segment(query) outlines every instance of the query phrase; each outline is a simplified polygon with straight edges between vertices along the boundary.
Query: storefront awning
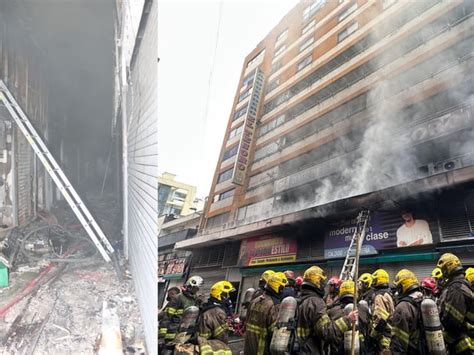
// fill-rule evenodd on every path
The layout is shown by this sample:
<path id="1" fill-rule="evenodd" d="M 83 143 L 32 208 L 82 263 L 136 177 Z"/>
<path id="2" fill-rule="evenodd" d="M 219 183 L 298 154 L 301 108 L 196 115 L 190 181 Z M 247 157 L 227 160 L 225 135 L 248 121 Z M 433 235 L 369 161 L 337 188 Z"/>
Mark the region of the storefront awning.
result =
<path id="1" fill-rule="evenodd" d="M 412 261 L 426 261 L 437 260 L 440 254 L 439 252 L 427 252 L 423 253 L 415 253 L 391 254 L 361 257 L 360 262 L 361 265 L 399 262 Z M 253 268 L 241 268 L 240 270 L 243 275 L 258 273 L 262 273 L 266 270 L 271 269 L 275 271 L 282 271 L 286 270 L 291 266 L 291 270 L 304 270 L 314 265 L 320 266 L 321 268 L 330 267 L 342 266 L 344 259 L 338 259 L 340 260 L 322 261 L 316 261 L 313 263 L 296 264 L 274 265 L 268 265 L 267 267 Z"/>

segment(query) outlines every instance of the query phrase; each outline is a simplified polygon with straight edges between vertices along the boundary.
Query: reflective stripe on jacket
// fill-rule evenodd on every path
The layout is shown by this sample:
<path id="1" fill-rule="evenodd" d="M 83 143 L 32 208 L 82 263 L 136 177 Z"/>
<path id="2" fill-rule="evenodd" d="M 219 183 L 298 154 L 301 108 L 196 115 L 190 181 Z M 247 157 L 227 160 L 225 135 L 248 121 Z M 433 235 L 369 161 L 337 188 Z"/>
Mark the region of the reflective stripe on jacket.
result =
<path id="1" fill-rule="evenodd" d="M 420 329 L 421 320 L 419 319 L 420 311 L 412 302 L 421 302 L 423 297 L 422 293 L 417 291 L 407 297 L 401 299 L 397 305 L 391 319 L 391 334 L 392 336 L 390 346 L 391 354 L 419 354 L 421 345 L 420 342 L 422 336 L 421 332 L 424 330 Z M 413 301 L 409 301 L 408 297 L 412 297 Z M 427 354 L 427 348 L 423 349 Z"/>
<path id="2" fill-rule="evenodd" d="M 244 353 L 247 354 L 262 355 L 270 354 L 269 348 L 273 332 L 276 326 L 276 321 L 279 308 L 279 301 L 265 290 L 264 294 L 252 300 L 249 305 L 245 327 L 244 346 Z"/>
<path id="3" fill-rule="evenodd" d="M 299 344 L 302 353 L 315 354 L 324 354 L 324 343 L 334 343 L 343 342 L 344 332 L 350 329 L 351 325 L 348 317 L 344 316 L 334 321 L 328 316 L 326 305 L 322 297 L 315 291 L 305 288 L 302 292 L 298 309 L 297 334 Z"/>
<path id="4" fill-rule="evenodd" d="M 228 332 L 227 317 L 225 312 L 220 306 L 216 305 L 216 306 L 204 310 L 201 314 L 199 318 L 198 331 L 199 336 L 209 340 L 214 339 L 220 340 L 226 344 L 228 343 Z"/>
<path id="5" fill-rule="evenodd" d="M 460 354 L 465 353 L 467 354 L 474 353 L 474 341 L 471 334 L 471 328 L 472 324 L 470 319 L 474 311 L 474 300 L 472 291 L 468 282 L 464 278 L 464 274 L 459 274 L 450 279 L 446 287 L 446 293 L 445 297 L 440 304 L 440 319 L 445 331 L 445 339 L 451 353 Z"/>

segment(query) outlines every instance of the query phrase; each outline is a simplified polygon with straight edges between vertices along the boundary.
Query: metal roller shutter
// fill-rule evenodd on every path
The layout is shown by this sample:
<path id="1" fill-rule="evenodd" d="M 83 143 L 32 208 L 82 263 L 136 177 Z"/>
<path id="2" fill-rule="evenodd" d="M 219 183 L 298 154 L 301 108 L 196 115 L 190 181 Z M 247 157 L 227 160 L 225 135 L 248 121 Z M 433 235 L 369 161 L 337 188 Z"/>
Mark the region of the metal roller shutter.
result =
<path id="1" fill-rule="evenodd" d="M 219 281 L 225 280 L 226 276 L 227 269 L 218 268 L 210 269 L 201 269 L 193 269 L 189 275 L 190 276 L 200 276 L 203 278 L 204 282 L 203 286 L 200 288 L 199 293 L 204 294 L 204 299 L 207 300 L 211 288 L 213 284 Z M 182 281 L 185 282 L 185 280 Z"/>
<path id="2" fill-rule="evenodd" d="M 377 268 L 382 268 L 388 272 L 390 277 L 390 283 L 392 283 L 396 275 L 401 269 L 405 268 L 413 271 L 419 280 L 425 277 L 430 276 L 433 269 L 436 265 L 435 260 L 433 263 L 424 261 L 420 262 L 400 263 L 394 263 L 367 265 L 361 265 L 359 271 L 359 275 L 366 272 L 373 273 Z"/>
<path id="3" fill-rule="evenodd" d="M 129 88 L 127 94 L 127 117 L 126 121 L 127 129 L 127 159 L 126 163 L 127 169 L 127 200 L 128 224 L 125 228 L 128 241 L 128 254 L 144 327 L 148 353 L 157 354 L 157 322 L 156 311 L 158 302 L 157 295 L 157 260 L 158 207 L 157 198 L 158 159 L 157 142 L 157 26 L 158 16 L 157 1 L 147 0 L 144 6 L 139 32 L 137 36 L 141 41 L 137 40 L 131 65 Z"/>

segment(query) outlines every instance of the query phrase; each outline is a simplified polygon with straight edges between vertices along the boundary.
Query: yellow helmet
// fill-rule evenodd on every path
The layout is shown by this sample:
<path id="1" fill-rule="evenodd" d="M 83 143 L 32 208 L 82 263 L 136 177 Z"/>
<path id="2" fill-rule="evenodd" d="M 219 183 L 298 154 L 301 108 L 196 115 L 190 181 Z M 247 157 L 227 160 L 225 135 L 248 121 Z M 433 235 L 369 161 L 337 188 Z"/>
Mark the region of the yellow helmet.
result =
<path id="1" fill-rule="evenodd" d="M 396 286 L 401 294 L 405 294 L 409 291 L 420 286 L 418 280 L 413 272 L 407 269 L 401 269 L 397 274 L 394 281 L 395 286 Z"/>
<path id="2" fill-rule="evenodd" d="M 446 253 L 442 255 L 438 261 L 437 265 L 441 270 L 444 276 L 448 277 L 455 272 L 462 270 L 462 266 L 459 258 L 455 255 L 451 253 Z"/>
<path id="3" fill-rule="evenodd" d="M 373 286 L 378 286 L 384 284 L 389 284 L 389 275 L 387 271 L 383 269 L 378 269 L 372 274 L 373 280 Z"/>
<path id="4" fill-rule="evenodd" d="M 272 275 L 276 273 L 272 270 L 267 270 L 263 272 L 260 279 L 266 283 L 267 283 Z"/>
<path id="5" fill-rule="evenodd" d="M 325 280 L 326 282 L 327 278 L 324 273 L 324 272 L 320 267 L 316 266 L 313 266 L 306 270 L 303 276 L 303 282 L 308 282 L 312 284 L 318 288 L 323 289 L 325 285 Z"/>
<path id="6" fill-rule="evenodd" d="M 216 299 L 221 301 L 227 299 L 229 296 L 230 292 L 235 291 L 235 289 L 232 284 L 228 281 L 224 280 L 226 281 L 220 281 L 216 283 L 211 287 L 210 292 L 210 296 Z"/>
<path id="7" fill-rule="evenodd" d="M 287 286 L 288 282 L 287 278 L 283 272 L 275 272 L 277 273 L 273 273 L 267 283 L 267 286 L 278 294 L 282 292 L 284 287 Z"/>
<path id="8" fill-rule="evenodd" d="M 466 270 L 465 275 L 466 280 L 472 284 L 474 284 L 474 267 L 470 267 Z"/>
<path id="9" fill-rule="evenodd" d="M 370 288 L 373 282 L 373 279 L 372 274 L 368 273 L 363 273 L 358 279 L 358 284 L 359 284 L 365 288 Z"/>
<path id="10" fill-rule="evenodd" d="M 431 274 L 431 276 L 438 280 L 442 278 L 443 277 L 443 273 L 441 269 L 439 267 L 435 267 L 437 268 L 434 268 Z"/>
<path id="11" fill-rule="evenodd" d="M 352 296 L 353 298 L 355 291 L 355 282 L 351 280 L 345 280 L 347 281 L 343 281 L 339 289 L 339 296 L 342 300 L 342 298 L 348 296 Z"/>

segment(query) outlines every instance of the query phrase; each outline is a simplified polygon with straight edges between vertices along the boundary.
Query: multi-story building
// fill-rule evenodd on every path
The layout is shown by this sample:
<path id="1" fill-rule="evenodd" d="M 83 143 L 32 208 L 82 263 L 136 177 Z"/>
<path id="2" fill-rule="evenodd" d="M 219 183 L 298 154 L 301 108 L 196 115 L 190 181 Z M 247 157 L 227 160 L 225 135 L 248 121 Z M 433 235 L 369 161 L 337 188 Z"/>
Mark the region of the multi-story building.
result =
<path id="1" fill-rule="evenodd" d="M 166 172 L 158 177 L 158 216 L 168 215 L 185 216 L 197 210 L 194 205 L 196 198 L 196 187 L 191 185 L 176 181 L 175 179 L 176 175 Z"/>
<path id="2" fill-rule="evenodd" d="M 352 234 L 357 211 L 365 207 L 372 211 L 361 259 L 361 271 L 383 266 L 392 274 L 402 266 L 410 265 L 419 276 L 427 276 L 444 248 L 458 253 L 466 264 L 474 263 L 472 255 L 474 232 L 474 183 L 473 51 L 474 2 L 431 0 L 417 1 L 371 0 L 335 1 L 317 0 L 312 2 L 303 1 L 294 7 L 245 59 L 205 211 L 200 233 L 194 238 L 177 243 L 176 248 L 193 250 L 193 255 L 215 255 L 212 271 L 202 268 L 211 264 L 195 263 L 193 272 L 213 278 L 217 275 L 242 283 L 242 289 L 255 284 L 258 275 L 266 268 L 304 270 L 308 265 L 316 263 L 324 267 L 328 273 L 338 275 Z M 239 255 L 227 256 L 240 245 Z"/>

